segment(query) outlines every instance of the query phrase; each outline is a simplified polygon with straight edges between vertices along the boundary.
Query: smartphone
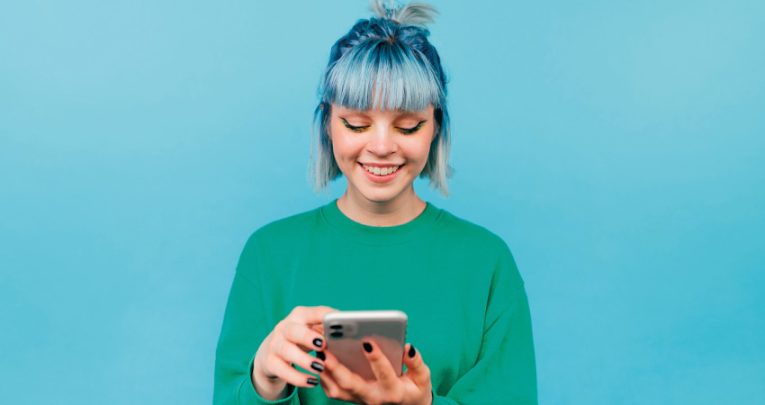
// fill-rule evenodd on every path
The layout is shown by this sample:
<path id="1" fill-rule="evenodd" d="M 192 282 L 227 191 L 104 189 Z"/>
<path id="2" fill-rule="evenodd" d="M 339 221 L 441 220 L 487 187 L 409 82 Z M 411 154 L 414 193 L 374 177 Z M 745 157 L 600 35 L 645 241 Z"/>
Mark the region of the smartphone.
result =
<path id="1" fill-rule="evenodd" d="M 375 380 L 376 378 L 363 351 L 362 342 L 364 338 L 373 338 L 390 362 L 398 376 L 402 376 L 404 349 L 408 316 L 404 312 L 396 310 L 371 310 L 369 311 L 337 311 L 326 314 L 323 319 L 324 334 L 327 345 L 326 350 L 330 352 L 346 367 L 366 380 Z"/>

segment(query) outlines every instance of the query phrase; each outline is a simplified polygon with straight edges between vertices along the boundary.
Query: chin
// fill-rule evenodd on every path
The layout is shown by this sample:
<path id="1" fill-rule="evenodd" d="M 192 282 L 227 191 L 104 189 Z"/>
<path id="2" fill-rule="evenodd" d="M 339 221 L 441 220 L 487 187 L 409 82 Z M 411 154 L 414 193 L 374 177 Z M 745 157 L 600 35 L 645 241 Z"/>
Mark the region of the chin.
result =
<path id="1" fill-rule="evenodd" d="M 356 188 L 360 195 L 370 201 L 378 203 L 385 203 L 391 201 L 397 197 L 401 194 L 403 190 L 398 187 L 383 187 L 379 188 L 371 187 L 365 185 L 362 187 L 356 187 Z"/>
<path id="2" fill-rule="evenodd" d="M 394 199 L 398 194 L 387 190 L 383 192 L 377 191 L 361 191 L 361 193 L 367 200 L 372 201 L 378 203 L 385 203 L 390 201 Z"/>

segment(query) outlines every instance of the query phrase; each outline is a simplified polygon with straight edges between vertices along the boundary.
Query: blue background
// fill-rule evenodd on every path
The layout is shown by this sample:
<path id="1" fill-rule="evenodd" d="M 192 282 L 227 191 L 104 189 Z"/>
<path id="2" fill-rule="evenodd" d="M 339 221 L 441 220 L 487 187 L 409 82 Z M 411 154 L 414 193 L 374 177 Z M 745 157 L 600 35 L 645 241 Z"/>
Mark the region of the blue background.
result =
<path id="1" fill-rule="evenodd" d="M 452 195 L 446 199 L 417 183 L 424 198 L 501 235 L 510 244 L 526 283 L 533 316 L 541 404 L 753 404 L 765 398 L 765 39 L 764 1 L 587 1 L 493 2 L 433 1 L 442 13 L 430 30 L 450 78 L 450 106 L 454 124 Z M 324 204 L 344 191 L 343 180 L 314 195 L 307 180 L 310 126 L 318 82 L 332 43 L 358 19 L 370 15 L 365 1 L 74 1 L 2 1 L 0 22 L 0 402 L 101 404 L 210 403 L 212 392 L 214 350 L 237 257 L 250 233 L 267 222 Z"/>

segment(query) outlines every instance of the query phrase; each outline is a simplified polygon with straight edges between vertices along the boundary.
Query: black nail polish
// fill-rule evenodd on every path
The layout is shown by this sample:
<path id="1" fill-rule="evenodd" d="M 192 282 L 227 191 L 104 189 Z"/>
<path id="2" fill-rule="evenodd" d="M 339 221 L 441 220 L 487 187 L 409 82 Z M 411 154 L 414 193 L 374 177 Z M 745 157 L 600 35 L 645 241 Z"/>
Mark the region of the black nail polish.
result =
<path id="1" fill-rule="evenodd" d="M 373 349 L 370 343 L 366 342 L 363 342 L 363 347 L 366 352 L 371 353 Z"/>
<path id="2" fill-rule="evenodd" d="M 410 345 L 410 348 L 408 352 L 409 357 L 412 358 L 415 356 L 416 352 L 416 351 L 413 345 Z"/>
<path id="3" fill-rule="evenodd" d="M 313 344 L 317 347 L 321 348 L 323 344 L 323 340 L 320 338 L 316 338 L 313 340 Z"/>
<path id="4" fill-rule="evenodd" d="M 320 363 L 315 361 L 311 363 L 311 368 L 317 371 L 322 372 L 324 371 L 324 366 Z"/>
<path id="5" fill-rule="evenodd" d="M 314 386 L 318 384 L 318 380 L 316 378 L 312 377 L 311 377 L 307 379 L 307 383 Z"/>
<path id="6" fill-rule="evenodd" d="M 323 361 L 326 360 L 326 356 L 324 352 L 322 351 L 317 351 L 316 353 L 316 357 Z"/>

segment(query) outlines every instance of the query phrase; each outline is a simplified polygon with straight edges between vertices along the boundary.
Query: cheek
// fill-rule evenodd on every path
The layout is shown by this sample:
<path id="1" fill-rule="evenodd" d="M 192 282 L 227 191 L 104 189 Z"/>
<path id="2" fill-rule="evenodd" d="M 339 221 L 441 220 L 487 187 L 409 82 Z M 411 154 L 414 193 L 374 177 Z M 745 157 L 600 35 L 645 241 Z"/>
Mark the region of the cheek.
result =
<path id="1" fill-rule="evenodd" d="M 334 132 L 336 135 L 331 136 L 333 151 L 336 161 L 341 162 L 349 160 L 355 160 L 360 150 L 360 145 L 352 139 L 346 135 L 341 132 Z"/>
<path id="2" fill-rule="evenodd" d="M 423 138 L 418 138 L 415 142 L 411 142 L 408 146 L 409 156 L 414 159 L 416 159 L 424 163 L 427 159 L 429 154 L 432 141 L 433 137 L 421 137 Z"/>

